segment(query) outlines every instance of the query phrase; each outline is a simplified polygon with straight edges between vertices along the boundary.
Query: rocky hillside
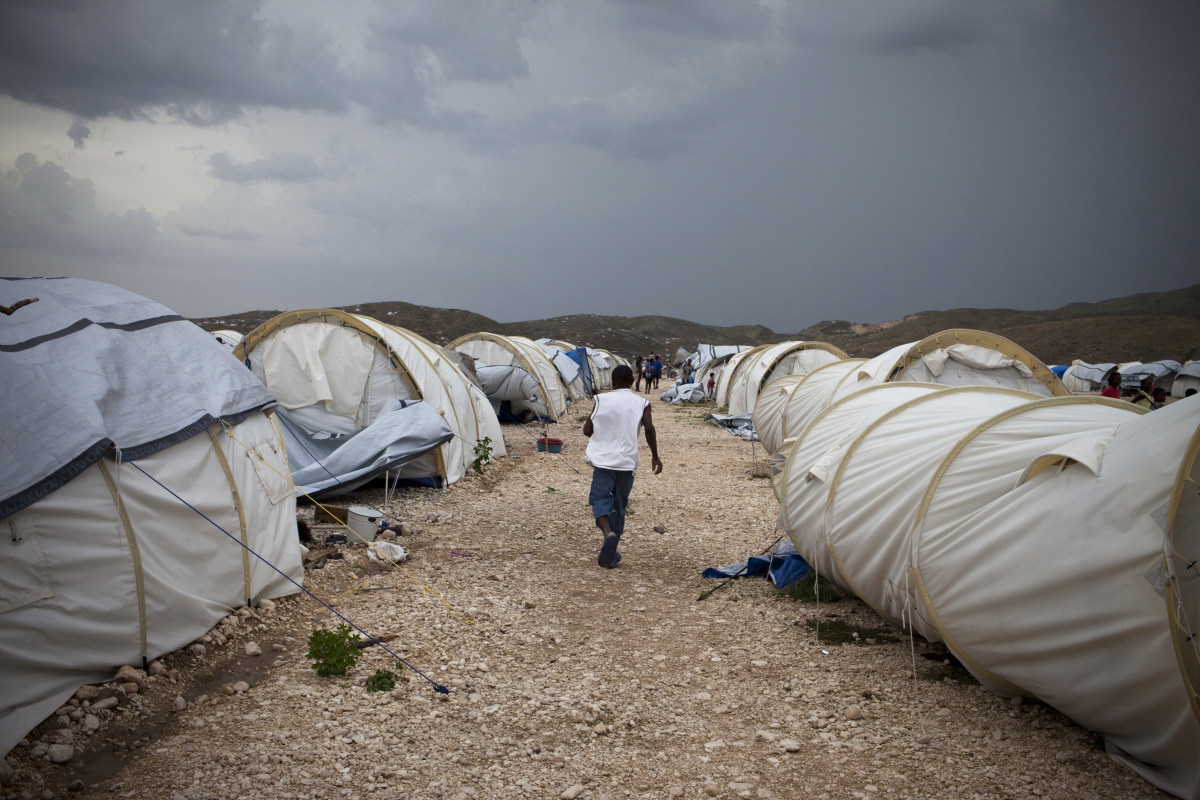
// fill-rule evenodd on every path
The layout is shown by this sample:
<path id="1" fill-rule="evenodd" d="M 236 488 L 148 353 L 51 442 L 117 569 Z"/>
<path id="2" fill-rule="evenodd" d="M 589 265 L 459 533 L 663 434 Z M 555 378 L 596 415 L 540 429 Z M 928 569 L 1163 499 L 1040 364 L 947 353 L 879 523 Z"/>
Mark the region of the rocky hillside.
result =
<path id="1" fill-rule="evenodd" d="M 968 308 L 917 312 L 898 320 L 879 323 L 824 321 L 795 333 L 778 333 L 760 325 L 722 327 L 662 316 L 625 317 L 592 315 L 573 315 L 505 324 L 465 310 L 432 308 L 401 302 L 368 303 L 341 308 L 411 330 L 442 345 L 464 334 L 483 331 L 536 338 L 548 337 L 603 348 L 625 355 L 654 352 L 671 354 L 680 348 L 693 351 L 698 343 L 751 345 L 790 340 L 811 340 L 828 342 L 857 357 L 871 357 L 895 345 L 919 340 L 930 334 L 952 328 L 971 328 L 999 334 L 1020 344 L 1048 364 L 1068 363 L 1076 358 L 1091 362 L 1172 359 L 1182 362 L 1200 357 L 1200 288 L 1199 284 L 1179 290 L 1135 295 L 1093 303 L 1074 303 L 1049 311 Z M 207 330 L 230 329 L 245 333 L 281 311 L 257 310 L 224 317 L 193 320 Z"/>

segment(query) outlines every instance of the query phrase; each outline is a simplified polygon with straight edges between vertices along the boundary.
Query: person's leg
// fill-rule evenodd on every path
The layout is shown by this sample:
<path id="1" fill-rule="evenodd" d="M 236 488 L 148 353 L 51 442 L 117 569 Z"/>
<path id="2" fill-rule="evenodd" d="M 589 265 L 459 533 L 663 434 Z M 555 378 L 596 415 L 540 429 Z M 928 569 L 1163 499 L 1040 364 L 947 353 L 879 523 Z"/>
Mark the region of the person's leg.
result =
<path id="1" fill-rule="evenodd" d="M 613 486 L 612 511 L 609 518 L 609 523 L 612 531 L 619 537 L 624 534 L 625 521 L 629 498 L 634 480 L 633 471 L 613 472 Z"/>
<path id="2" fill-rule="evenodd" d="M 611 567 L 615 565 L 617 546 L 620 537 L 612 528 L 614 516 L 619 526 L 623 520 L 623 507 L 618 515 L 616 507 L 616 479 L 619 473 L 601 468 L 594 468 L 592 484 L 589 494 L 589 502 L 592 507 L 596 525 L 604 537 L 604 542 L 598 558 L 598 564 L 603 567 Z"/>

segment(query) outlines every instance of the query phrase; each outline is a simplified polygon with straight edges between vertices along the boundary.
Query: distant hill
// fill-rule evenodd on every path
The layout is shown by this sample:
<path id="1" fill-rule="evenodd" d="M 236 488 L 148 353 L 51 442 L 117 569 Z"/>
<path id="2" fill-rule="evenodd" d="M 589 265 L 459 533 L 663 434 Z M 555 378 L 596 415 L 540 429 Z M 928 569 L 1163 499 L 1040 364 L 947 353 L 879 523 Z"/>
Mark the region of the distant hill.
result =
<path id="1" fill-rule="evenodd" d="M 692 352 L 699 343 L 753 345 L 791 340 L 821 341 L 835 345 L 854 357 L 872 357 L 895 345 L 914 341 L 950 328 L 970 328 L 999 334 L 1021 345 L 1047 364 L 1069 363 L 1076 358 L 1091 362 L 1173 359 L 1183 362 L 1200 357 L 1200 284 L 1169 292 L 1140 294 L 1093 303 L 1074 303 L 1049 311 L 965 308 L 913 313 L 899 320 L 873 324 L 826 320 L 796 333 L 777 333 L 760 325 L 713 326 L 662 316 L 623 317 L 592 315 L 575 315 L 504 324 L 470 311 L 424 307 L 402 302 L 365 303 L 340 309 L 411 330 L 441 345 L 465 334 L 483 331 L 536 338 L 552 338 L 607 349 L 625 356 L 654 352 L 669 355 L 681 348 Z M 246 333 L 281 312 L 260 310 L 219 317 L 192 320 L 207 330 L 228 329 Z"/>

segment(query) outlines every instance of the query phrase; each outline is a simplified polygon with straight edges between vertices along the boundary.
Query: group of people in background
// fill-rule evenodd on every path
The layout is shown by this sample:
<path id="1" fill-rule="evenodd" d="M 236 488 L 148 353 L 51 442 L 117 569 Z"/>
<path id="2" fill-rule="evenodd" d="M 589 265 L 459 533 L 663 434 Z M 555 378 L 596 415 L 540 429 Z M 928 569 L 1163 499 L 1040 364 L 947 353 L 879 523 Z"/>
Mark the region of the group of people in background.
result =
<path id="1" fill-rule="evenodd" d="M 647 357 L 637 356 L 634 374 L 634 391 L 650 391 L 658 388 L 664 369 L 660 355 L 653 354 Z"/>
<path id="2" fill-rule="evenodd" d="M 1161 408 L 1166 404 L 1166 390 L 1160 386 L 1154 386 L 1154 379 L 1148 376 L 1142 379 L 1138 389 L 1130 400 L 1134 404 L 1150 410 Z M 1109 374 L 1106 387 L 1101 391 L 1101 396 L 1117 399 L 1121 398 L 1121 384 L 1122 376 L 1115 370 Z M 1188 396 L 1195 393 L 1195 389 L 1188 389 Z"/>

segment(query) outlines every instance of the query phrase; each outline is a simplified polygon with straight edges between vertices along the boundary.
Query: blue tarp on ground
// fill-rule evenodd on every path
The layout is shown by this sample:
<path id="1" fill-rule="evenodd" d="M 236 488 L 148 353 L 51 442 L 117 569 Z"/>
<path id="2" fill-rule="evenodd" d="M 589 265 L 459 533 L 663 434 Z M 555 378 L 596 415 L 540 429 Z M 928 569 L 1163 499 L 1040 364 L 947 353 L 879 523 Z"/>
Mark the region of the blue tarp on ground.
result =
<path id="1" fill-rule="evenodd" d="M 785 538 L 770 556 L 765 555 L 755 556 L 745 561 L 720 568 L 707 568 L 702 574 L 702 578 L 724 578 L 766 575 L 777 588 L 783 589 L 806 577 L 812 569 L 799 554 L 790 539 Z"/>

